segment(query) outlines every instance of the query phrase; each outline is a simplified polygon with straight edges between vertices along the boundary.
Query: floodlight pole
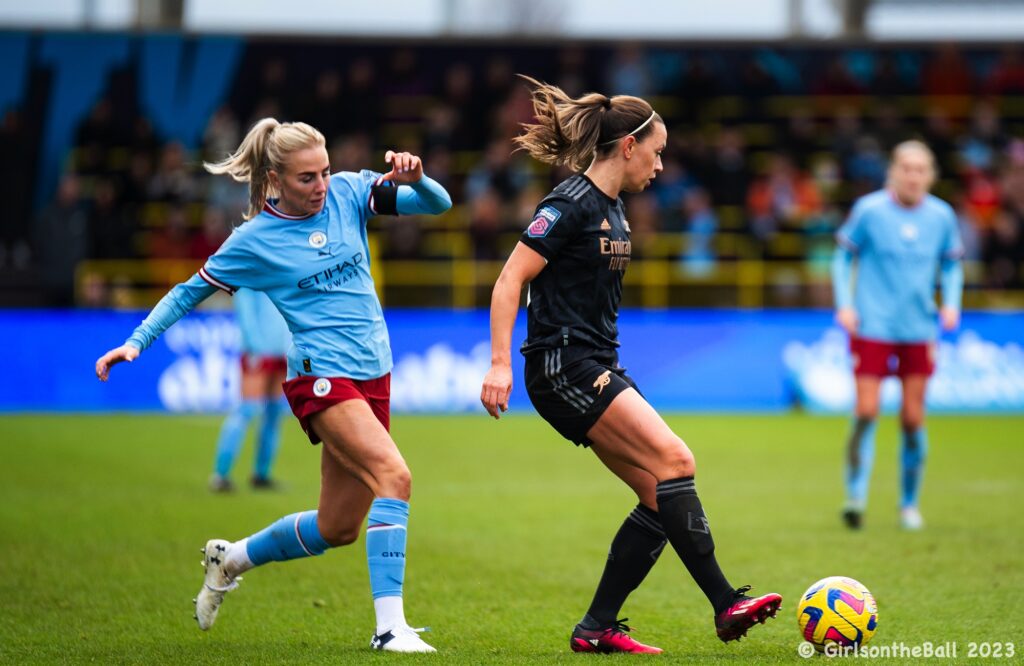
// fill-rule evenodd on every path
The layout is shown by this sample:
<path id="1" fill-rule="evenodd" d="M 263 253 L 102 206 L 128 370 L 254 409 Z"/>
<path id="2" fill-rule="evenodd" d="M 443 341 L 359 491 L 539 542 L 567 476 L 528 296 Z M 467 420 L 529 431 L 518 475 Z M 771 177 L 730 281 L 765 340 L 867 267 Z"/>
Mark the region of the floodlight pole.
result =
<path id="1" fill-rule="evenodd" d="M 866 16 L 873 0 L 844 0 L 842 9 L 843 19 L 843 33 L 845 37 L 861 38 L 866 35 Z"/>
<path id="2" fill-rule="evenodd" d="M 804 36 L 803 5 L 803 0 L 788 0 L 788 17 L 789 33 L 791 37 L 797 38 Z"/>
<path id="3" fill-rule="evenodd" d="M 177 30 L 182 28 L 183 19 L 184 0 L 137 0 L 136 4 L 137 8 L 136 18 L 137 26 L 143 28 L 172 29 Z"/>
<path id="4" fill-rule="evenodd" d="M 97 0 L 82 0 L 82 21 L 85 28 L 92 28 L 96 25 L 97 4 Z"/>

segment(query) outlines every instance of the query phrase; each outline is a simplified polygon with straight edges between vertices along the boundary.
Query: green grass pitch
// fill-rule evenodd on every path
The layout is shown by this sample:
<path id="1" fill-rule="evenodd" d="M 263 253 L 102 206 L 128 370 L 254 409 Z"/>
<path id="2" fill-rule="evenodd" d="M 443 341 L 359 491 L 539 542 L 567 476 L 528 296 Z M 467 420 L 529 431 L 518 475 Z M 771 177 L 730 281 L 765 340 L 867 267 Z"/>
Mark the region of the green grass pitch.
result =
<path id="1" fill-rule="evenodd" d="M 368 650 L 373 621 L 363 542 L 317 557 L 249 571 L 239 590 L 228 595 L 216 626 L 205 634 L 194 626 L 191 600 L 201 584 L 200 547 L 209 537 L 241 538 L 287 513 L 316 506 L 320 449 L 308 446 L 293 421 L 287 423 L 277 474 L 288 486 L 282 493 L 256 493 L 244 486 L 233 496 L 213 496 L 205 490 L 219 418 L 187 416 L 0 416 L 0 663 L 278 664 L 353 663 L 394 658 Z M 720 563 L 732 583 L 784 594 L 781 615 L 738 643 L 723 645 L 715 638 L 709 606 L 670 548 L 624 609 L 638 639 L 665 648 L 668 662 L 799 663 L 795 605 L 799 593 L 821 576 L 841 574 L 858 578 L 872 590 L 880 605 L 880 627 L 872 644 L 957 641 L 962 662 L 971 642 L 1010 642 L 1024 654 L 1022 554 L 1024 550 L 1024 416 L 935 416 L 929 421 L 930 453 L 922 507 L 928 527 L 921 533 L 902 533 L 897 526 L 897 425 L 891 417 L 882 421 L 866 529 L 850 534 L 839 523 L 841 457 L 847 419 L 791 415 L 674 415 L 668 421 L 697 454 L 698 488 L 712 524 Z M 415 475 L 406 588 L 406 611 L 413 625 L 428 625 L 439 653 L 400 660 L 436 663 L 579 663 L 592 658 L 568 652 L 568 632 L 586 609 L 613 534 L 636 500 L 590 454 L 563 441 L 533 414 L 517 414 L 495 423 L 483 416 L 397 416 L 392 430 Z M 247 479 L 252 447 L 248 443 L 235 475 L 238 482 Z"/>

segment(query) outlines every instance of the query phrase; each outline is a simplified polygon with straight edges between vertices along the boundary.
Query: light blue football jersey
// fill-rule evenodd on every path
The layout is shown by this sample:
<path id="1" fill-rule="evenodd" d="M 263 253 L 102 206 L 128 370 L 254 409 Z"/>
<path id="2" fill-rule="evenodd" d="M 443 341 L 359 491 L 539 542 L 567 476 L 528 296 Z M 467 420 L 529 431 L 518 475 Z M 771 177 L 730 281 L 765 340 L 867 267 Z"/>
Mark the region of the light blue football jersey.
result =
<path id="1" fill-rule="evenodd" d="M 859 337 L 894 342 L 920 342 L 933 340 L 937 333 L 935 291 L 938 271 L 944 262 L 960 260 L 963 253 L 955 212 L 947 203 L 929 194 L 913 208 L 900 205 L 888 190 L 880 190 L 860 198 L 855 204 L 847 220 L 837 233 L 837 243 L 856 256 L 857 266 L 853 305 L 860 319 Z M 837 305 L 842 303 L 844 295 L 837 293 Z"/>
<path id="2" fill-rule="evenodd" d="M 240 333 L 240 351 L 245 354 L 279 357 L 286 355 L 291 344 L 291 335 L 284 319 L 267 296 L 260 292 L 247 289 L 240 289 L 234 294 L 233 301 L 236 318 Z"/>
<path id="3" fill-rule="evenodd" d="M 382 182 L 381 174 L 365 170 L 358 173 L 344 172 L 331 175 L 325 205 L 319 213 L 309 216 L 287 216 L 269 202 L 263 212 L 237 228 L 195 276 L 173 288 L 125 342 L 144 351 L 156 337 L 219 288 L 233 295 L 240 287 L 264 292 L 283 316 L 293 339 L 288 353 L 289 379 L 300 375 L 333 376 L 363 380 L 381 377 L 392 369 L 391 349 L 382 311 L 370 273 L 367 221 L 378 212 L 374 185 L 392 185 Z M 450 197 L 438 183 L 424 176 L 418 183 L 400 186 L 387 198 L 385 189 L 376 193 L 390 201 L 382 206 L 400 214 L 440 213 L 452 206 Z"/>
<path id="4" fill-rule="evenodd" d="M 370 273 L 367 221 L 374 213 L 369 209 L 371 188 L 381 175 L 366 170 L 359 173 L 344 172 L 332 175 L 324 208 L 316 215 L 301 218 L 284 214 L 268 203 L 263 212 L 239 227 L 198 273 L 214 286 L 233 292 L 242 287 L 263 291 L 283 315 L 294 338 L 288 357 L 290 375 L 342 376 L 360 380 L 381 377 L 393 368 L 388 332 Z"/>

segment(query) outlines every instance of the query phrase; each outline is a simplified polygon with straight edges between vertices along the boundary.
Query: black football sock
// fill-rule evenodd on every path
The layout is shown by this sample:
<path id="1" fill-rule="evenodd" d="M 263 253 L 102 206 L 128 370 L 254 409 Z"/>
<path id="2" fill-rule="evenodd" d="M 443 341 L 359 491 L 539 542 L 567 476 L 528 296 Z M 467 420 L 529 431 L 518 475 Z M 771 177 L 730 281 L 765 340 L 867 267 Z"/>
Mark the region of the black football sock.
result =
<path id="1" fill-rule="evenodd" d="M 720 569 L 714 554 L 714 545 L 708 521 L 696 492 L 693 475 L 664 481 L 657 484 L 656 494 L 662 526 L 669 541 L 692 576 L 707 597 L 717 614 L 729 607 L 733 598 L 733 590 Z"/>
<path id="2" fill-rule="evenodd" d="M 580 623 L 584 629 L 597 629 L 609 626 L 616 620 L 620 610 L 627 597 L 644 580 L 663 550 L 666 540 L 657 512 L 639 503 L 625 520 L 612 541 L 604 571 L 587 614 Z"/>

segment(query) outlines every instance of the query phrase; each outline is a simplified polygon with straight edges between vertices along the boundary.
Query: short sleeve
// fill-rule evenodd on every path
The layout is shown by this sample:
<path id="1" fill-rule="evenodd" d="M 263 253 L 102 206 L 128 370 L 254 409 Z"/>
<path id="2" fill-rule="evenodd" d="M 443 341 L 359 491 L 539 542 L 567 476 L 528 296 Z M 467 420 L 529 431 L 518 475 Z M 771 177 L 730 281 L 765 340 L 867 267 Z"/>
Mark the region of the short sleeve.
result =
<path id="1" fill-rule="evenodd" d="M 244 225 L 235 230 L 213 256 L 209 257 L 203 267 L 199 269 L 199 276 L 209 284 L 232 295 L 240 288 L 260 289 L 259 276 L 267 272 L 260 269 L 261 264 L 257 253 L 252 249 L 253 243 L 248 229 Z"/>
<path id="2" fill-rule="evenodd" d="M 575 204 L 560 199 L 551 199 L 543 202 L 538 206 L 529 224 L 520 238 L 521 242 L 537 252 L 549 261 L 555 257 L 564 245 L 579 233 L 579 222 Z"/>
<path id="3" fill-rule="evenodd" d="M 836 239 L 837 243 L 852 253 L 856 254 L 863 248 L 867 241 L 866 220 L 866 206 L 862 198 L 852 208 L 845 222 L 836 233 Z"/>

